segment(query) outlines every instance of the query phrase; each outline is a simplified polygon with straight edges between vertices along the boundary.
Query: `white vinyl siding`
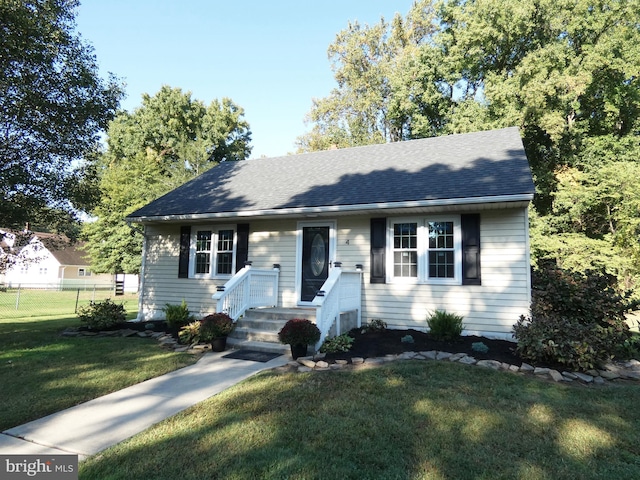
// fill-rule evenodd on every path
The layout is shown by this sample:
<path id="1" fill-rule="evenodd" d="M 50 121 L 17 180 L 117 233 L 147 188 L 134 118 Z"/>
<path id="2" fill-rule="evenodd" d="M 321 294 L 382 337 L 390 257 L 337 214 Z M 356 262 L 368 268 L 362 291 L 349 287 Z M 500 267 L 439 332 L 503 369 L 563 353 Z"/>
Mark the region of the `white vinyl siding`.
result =
<path id="1" fill-rule="evenodd" d="M 480 333 L 491 336 L 508 337 L 519 316 L 528 312 L 530 295 L 527 219 L 526 208 L 485 210 L 481 212 L 481 259 L 482 285 L 448 285 L 428 283 L 418 284 L 396 283 L 370 284 L 370 216 L 339 216 L 332 218 L 336 223 L 336 261 L 342 262 L 342 268 L 352 270 L 359 264 L 363 265 L 363 288 L 362 321 L 367 322 L 374 318 L 382 318 L 391 328 L 415 328 L 425 331 L 427 314 L 437 309 L 444 309 L 464 316 L 465 334 Z M 163 318 L 162 307 L 167 303 L 178 304 L 184 298 L 194 315 L 210 313 L 216 308 L 211 298 L 217 286 L 225 284 L 226 278 L 178 278 L 178 266 L 180 227 L 175 225 L 146 226 L 147 245 L 144 272 L 144 289 L 142 293 L 142 313 L 145 318 Z M 296 280 L 296 239 L 298 219 L 268 220 L 242 219 L 250 225 L 248 258 L 254 268 L 271 269 L 275 263 L 280 265 L 279 306 L 297 307 Z M 397 217 L 387 216 L 390 223 Z M 416 217 L 427 219 L 429 214 Z M 199 227 L 193 225 L 192 233 Z"/>

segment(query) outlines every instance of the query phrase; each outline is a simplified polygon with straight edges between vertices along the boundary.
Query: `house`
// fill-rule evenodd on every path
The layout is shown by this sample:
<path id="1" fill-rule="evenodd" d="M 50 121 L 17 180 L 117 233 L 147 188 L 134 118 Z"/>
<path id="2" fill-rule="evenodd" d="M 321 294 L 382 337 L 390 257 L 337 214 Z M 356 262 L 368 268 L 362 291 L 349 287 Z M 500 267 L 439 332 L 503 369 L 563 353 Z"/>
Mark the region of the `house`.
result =
<path id="1" fill-rule="evenodd" d="M 91 271 L 90 262 L 84 249 L 84 242 L 70 242 L 66 237 L 49 233 L 35 232 L 29 232 L 32 237 L 28 244 L 20 249 L 21 255 L 26 260 L 9 267 L 0 280 L 6 287 L 15 288 L 62 289 L 83 288 L 114 289 L 114 275 L 108 274 L 96 274 Z M 0 246 L 4 252 L 18 253 L 14 247 L 15 234 L 5 229 L 0 229 L 2 240 Z M 137 291 L 137 275 L 126 277 L 125 291 Z"/>
<path id="2" fill-rule="evenodd" d="M 437 309 L 464 315 L 464 333 L 511 339 L 512 325 L 529 310 L 530 286 L 528 207 L 535 190 L 518 128 L 498 130 L 220 164 L 200 176 L 129 215 L 128 221 L 144 224 L 145 235 L 139 320 L 162 318 L 162 306 L 185 299 L 192 311 L 203 313 L 225 310 L 238 319 L 252 308 L 270 306 L 311 309 L 300 312 L 313 312 L 324 337 L 379 317 L 392 328 L 426 329 L 427 314 Z"/>

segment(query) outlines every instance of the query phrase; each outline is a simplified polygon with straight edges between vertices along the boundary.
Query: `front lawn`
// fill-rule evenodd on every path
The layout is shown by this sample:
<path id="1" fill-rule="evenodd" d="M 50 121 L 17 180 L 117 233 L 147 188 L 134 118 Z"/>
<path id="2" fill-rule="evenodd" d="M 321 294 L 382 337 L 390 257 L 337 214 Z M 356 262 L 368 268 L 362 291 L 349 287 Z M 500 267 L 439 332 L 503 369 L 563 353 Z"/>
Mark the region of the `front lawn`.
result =
<path id="1" fill-rule="evenodd" d="M 292 373 L 264 372 L 159 424 L 142 433 L 81 463 L 80 479 L 224 479 L 514 479 L 640 479 L 640 386 L 633 384 L 612 384 L 602 387 L 556 384 L 531 377 L 445 362 L 399 361 L 381 367 L 334 372 Z"/>
<path id="2" fill-rule="evenodd" d="M 67 327 L 80 325 L 78 318 L 72 317 L 0 319 L 0 431 L 10 428 L 177 369 L 193 363 L 198 359 L 191 355 L 171 352 L 161 349 L 154 340 L 136 337 L 126 338 L 63 337 L 59 334 Z"/>

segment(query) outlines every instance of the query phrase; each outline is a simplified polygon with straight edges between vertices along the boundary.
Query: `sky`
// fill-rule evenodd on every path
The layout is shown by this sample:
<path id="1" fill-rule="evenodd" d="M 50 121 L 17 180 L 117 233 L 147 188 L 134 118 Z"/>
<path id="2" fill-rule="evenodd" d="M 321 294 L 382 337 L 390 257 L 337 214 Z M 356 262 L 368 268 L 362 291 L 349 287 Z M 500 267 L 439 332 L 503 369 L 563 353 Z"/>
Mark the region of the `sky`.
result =
<path id="1" fill-rule="evenodd" d="M 180 88 L 208 105 L 212 100 L 227 97 L 245 110 L 245 120 L 249 122 L 252 135 L 252 158 L 279 156 L 294 152 L 296 138 L 312 128 L 304 120 L 312 105 L 312 99 L 325 97 L 337 86 L 326 51 L 339 32 L 347 27 L 349 22 L 372 25 L 379 22 L 381 17 L 390 22 L 397 11 L 405 17 L 414 0 L 326 0 L 316 1 L 294 0 L 238 0 L 234 2 L 213 0 L 82 0 L 76 18 L 76 28 L 86 42 L 92 44 L 103 79 L 111 72 L 124 81 L 127 96 L 121 104 L 122 109 L 130 111 L 140 106 L 143 93 L 154 96 L 163 85 Z"/>

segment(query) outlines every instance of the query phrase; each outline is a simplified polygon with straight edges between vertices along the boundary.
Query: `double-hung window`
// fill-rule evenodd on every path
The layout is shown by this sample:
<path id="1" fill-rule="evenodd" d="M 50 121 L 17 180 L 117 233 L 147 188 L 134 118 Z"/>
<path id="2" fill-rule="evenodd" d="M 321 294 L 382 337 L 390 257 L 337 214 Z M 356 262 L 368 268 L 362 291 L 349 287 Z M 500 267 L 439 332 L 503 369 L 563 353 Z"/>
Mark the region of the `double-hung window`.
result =
<path id="1" fill-rule="evenodd" d="M 393 264 L 388 266 L 387 271 L 391 275 L 387 280 L 391 282 L 457 284 L 461 284 L 462 272 L 462 265 L 460 216 L 439 216 L 434 217 L 399 219 L 390 219 L 389 224 L 389 233 L 391 250 L 388 261 Z"/>
<path id="2" fill-rule="evenodd" d="M 230 276 L 234 273 L 235 243 L 235 232 L 233 228 L 225 227 L 197 227 L 192 232 L 191 247 L 190 276 L 197 278 L 211 278 L 221 276 Z"/>

